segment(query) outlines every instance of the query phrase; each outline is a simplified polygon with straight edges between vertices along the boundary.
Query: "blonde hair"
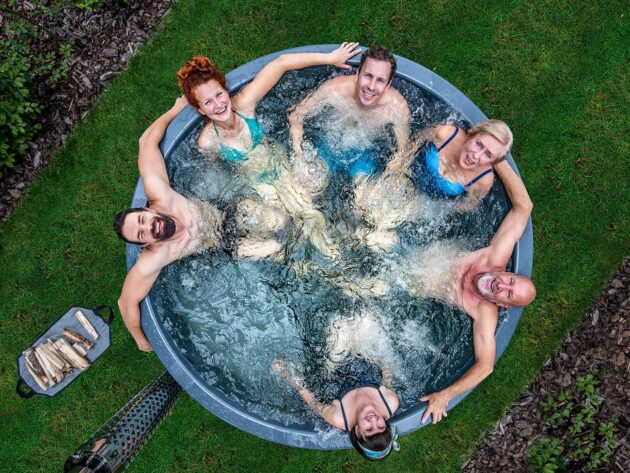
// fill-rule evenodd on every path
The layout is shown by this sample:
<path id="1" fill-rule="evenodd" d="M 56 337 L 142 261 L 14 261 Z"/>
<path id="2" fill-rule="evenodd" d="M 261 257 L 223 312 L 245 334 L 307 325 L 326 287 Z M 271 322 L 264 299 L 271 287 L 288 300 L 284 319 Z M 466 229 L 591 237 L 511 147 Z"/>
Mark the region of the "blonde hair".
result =
<path id="1" fill-rule="evenodd" d="M 510 129 L 506 123 L 497 119 L 489 119 L 475 124 L 468 132 L 468 140 L 483 134 L 487 134 L 498 140 L 501 144 L 505 146 L 505 153 L 502 155 L 497 157 L 494 162 L 496 163 L 506 159 L 507 155 L 510 151 L 513 143 L 513 135 Z"/>

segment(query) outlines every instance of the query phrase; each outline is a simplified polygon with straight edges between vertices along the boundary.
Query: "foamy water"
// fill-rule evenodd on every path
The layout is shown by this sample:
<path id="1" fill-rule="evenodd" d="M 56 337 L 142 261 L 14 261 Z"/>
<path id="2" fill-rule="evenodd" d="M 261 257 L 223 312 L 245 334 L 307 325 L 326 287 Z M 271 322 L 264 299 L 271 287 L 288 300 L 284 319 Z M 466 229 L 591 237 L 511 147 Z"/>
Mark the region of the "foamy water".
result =
<path id="1" fill-rule="evenodd" d="M 474 213 L 458 214 L 452 211 L 452 202 L 406 197 L 410 205 L 398 206 L 392 196 L 400 189 L 390 182 L 383 185 L 387 199 L 379 199 L 366 190 L 361 204 L 355 185 L 342 176 L 317 174 L 322 190 L 314 201 L 327 220 L 327 233 L 340 255 L 337 260 L 321 254 L 298 230 L 294 221 L 283 241 L 284 249 L 279 257 L 258 261 L 233 259 L 223 253 L 200 253 L 165 267 L 151 294 L 159 316 L 176 346 L 208 384 L 217 386 L 228 396 L 241 402 L 251 412 L 282 423 L 316 422 L 324 434 L 330 431 L 308 409 L 293 388 L 288 387 L 270 368 L 274 359 L 286 359 L 297 376 L 303 377 L 314 392 L 322 398 L 331 389 L 327 384 L 337 364 L 350 354 L 382 362 L 391 368 L 402 411 L 416 403 L 419 397 L 452 383 L 467 367 L 473 356 L 471 320 L 464 312 L 431 298 L 425 298 L 414 288 L 413 277 L 432 278 L 430 271 L 447 271 L 455 248 L 458 252 L 484 247 L 490 240 L 506 211 L 499 185 Z M 168 164 L 172 186 L 185 196 L 228 205 L 256 194 L 236 166 L 196 150 L 197 129 L 178 147 Z M 257 116 L 268 134 L 287 146 L 289 106 L 302 100 L 309 91 L 331 75 L 329 67 L 288 74 L 258 106 Z M 413 132 L 434 123 L 464 123 L 458 114 L 421 89 L 397 79 L 393 83 L 410 102 Z M 367 138 L 361 134 L 348 135 L 347 130 L 331 128 L 324 112 L 306 121 L 305 141 L 317 141 L 318 133 L 335 140 L 339 147 L 353 147 Z M 393 142 L 391 130 L 384 130 L 376 148 L 389 149 Z M 423 248 L 436 247 L 430 255 L 436 262 L 424 261 Z M 371 217 L 376 208 L 382 217 Z"/>

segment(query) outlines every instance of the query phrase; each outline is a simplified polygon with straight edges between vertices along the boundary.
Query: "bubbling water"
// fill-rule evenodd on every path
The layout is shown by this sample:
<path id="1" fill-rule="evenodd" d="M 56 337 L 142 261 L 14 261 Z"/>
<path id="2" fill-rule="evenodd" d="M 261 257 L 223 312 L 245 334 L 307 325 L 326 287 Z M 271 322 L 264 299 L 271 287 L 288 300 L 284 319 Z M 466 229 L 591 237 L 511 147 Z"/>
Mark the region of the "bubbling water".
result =
<path id="1" fill-rule="evenodd" d="M 319 181 L 302 183 L 313 188 L 314 202 L 326 219 L 326 232 L 340 253 L 338 259 L 323 255 L 295 229 L 289 231 L 281 256 L 259 260 L 233 258 L 222 252 L 205 252 L 177 261 L 163 270 L 151 293 L 159 318 L 178 349 L 207 382 L 264 419 L 289 425 L 309 423 L 324 426 L 295 393 L 270 368 L 274 359 L 285 359 L 296 375 L 302 376 L 319 399 L 329 402 L 331 373 L 348 355 L 385 363 L 394 371 L 394 388 L 401 399 L 401 412 L 415 404 L 421 396 L 452 383 L 470 365 L 473 355 L 471 319 L 461 310 L 414 290 L 413 277 L 428 277 L 426 266 L 410 261 L 410 255 L 422 255 L 422 248 L 435 247 L 431 255 L 448 268 L 446 256 L 487 245 L 507 210 L 500 183 L 473 213 L 453 213 L 451 201 L 405 198 L 402 192 L 412 193 L 399 182 L 384 182 L 376 189 L 374 181 L 352 182 L 340 173 L 323 174 L 317 168 L 312 173 Z M 261 199 L 237 165 L 201 153 L 195 144 L 201 128 L 195 129 L 169 158 L 168 167 L 172 187 L 185 196 L 228 206 L 247 198 Z M 287 148 L 289 109 L 325 80 L 337 74 L 327 67 L 287 74 L 257 107 L 257 116 L 269 137 Z M 394 141 L 392 129 L 352 134 L 345 119 L 341 129 L 328 119 L 332 111 L 325 107 L 306 121 L 305 141 L 313 143 L 332 137 L 340 148 L 354 147 L 371 140 L 381 153 L 379 171 L 387 160 Z M 436 123 L 452 123 L 467 127 L 461 116 L 427 91 L 396 77 L 393 84 L 405 97 L 410 105 L 412 133 Z M 400 196 L 409 205 L 400 205 L 391 195 Z M 368 212 L 377 209 L 381 217 Z"/>

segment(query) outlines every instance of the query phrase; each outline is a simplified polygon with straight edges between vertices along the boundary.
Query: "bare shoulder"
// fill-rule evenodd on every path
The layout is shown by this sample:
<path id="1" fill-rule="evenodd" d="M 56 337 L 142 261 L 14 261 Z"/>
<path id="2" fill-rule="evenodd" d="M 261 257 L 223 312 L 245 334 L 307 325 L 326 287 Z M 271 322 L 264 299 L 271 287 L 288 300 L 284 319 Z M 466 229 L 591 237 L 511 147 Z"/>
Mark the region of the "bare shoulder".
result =
<path id="1" fill-rule="evenodd" d="M 197 142 L 200 149 L 204 151 L 216 151 L 218 148 L 218 143 L 216 138 L 216 134 L 214 131 L 211 123 L 207 123 L 201 131 Z"/>
<path id="2" fill-rule="evenodd" d="M 448 124 L 443 124 L 435 126 L 435 133 L 436 143 L 438 146 L 441 145 L 452 136 L 455 131 L 458 127 Z"/>
<path id="3" fill-rule="evenodd" d="M 490 190 L 492 187 L 494 182 L 495 176 L 494 172 L 489 172 L 482 177 L 473 185 L 471 190 L 478 196 L 481 197 L 485 196 Z"/>
<path id="4" fill-rule="evenodd" d="M 169 261 L 169 253 L 166 245 L 162 244 L 163 245 L 150 245 L 144 248 L 143 249 L 138 259 L 132 268 L 133 271 L 137 271 L 140 276 L 149 276 L 163 268 Z"/>
<path id="5" fill-rule="evenodd" d="M 391 389 L 384 386 L 380 386 L 380 390 L 385 398 L 392 412 L 392 414 L 395 413 L 399 406 L 399 399 L 395 391 Z"/>
<path id="6" fill-rule="evenodd" d="M 390 106 L 398 108 L 408 108 L 408 102 L 404 97 L 398 90 L 391 86 L 388 91 L 389 100 L 390 102 Z"/>
<path id="7" fill-rule="evenodd" d="M 322 92 L 331 93 L 337 93 L 343 95 L 351 95 L 354 90 L 354 75 L 347 75 L 333 78 L 326 81 L 322 84 L 318 90 Z"/>
<path id="8" fill-rule="evenodd" d="M 343 416 L 341 412 L 340 402 L 338 400 L 334 400 L 330 405 L 325 406 L 322 410 L 321 415 L 324 420 L 330 424 L 338 428 L 343 429 L 345 428 L 345 424 L 343 420 Z"/>

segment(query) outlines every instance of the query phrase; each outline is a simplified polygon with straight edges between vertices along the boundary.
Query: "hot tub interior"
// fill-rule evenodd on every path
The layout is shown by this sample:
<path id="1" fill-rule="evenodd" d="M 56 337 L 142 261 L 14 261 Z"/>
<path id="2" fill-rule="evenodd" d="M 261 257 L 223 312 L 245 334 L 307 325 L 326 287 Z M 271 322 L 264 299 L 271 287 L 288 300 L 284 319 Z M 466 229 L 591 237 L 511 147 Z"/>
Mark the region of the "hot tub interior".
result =
<path id="1" fill-rule="evenodd" d="M 328 231 L 340 247 L 340 256 L 336 261 L 323 255 L 289 229 L 282 258 L 254 260 L 230 258 L 225 252 L 204 252 L 179 261 L 164 268 L 150 295 L 157 317 L 172 346 L 207 385 L 215 387 L 251 415 L 280 426 L 298 426 L 306 430 L 331 431 L 271 369 L 273 359 L 287 359 L 292 370 L 304 376 L 309 386 L 320 398 L 329 401 L 334 368 L 349 352 L 381 359 L 394 370 L 394 388 L 401 399 L 400 415 L 417 406 L 419 397 L 451 384 L 471 363 L 473 356 L 471 321 L 464 312 L 432 298 L 422 298 L 412 291 L 404 275 L 417 270 L 422 261 L 410 258 L 418 249 L 437 244 L 443 254 L 480 248 L 487 245 L 509 207 L 502 186 L 497 180 L 493 189 L 474 212 L 455 212 L 452 201 L 423 198 L 421 215 L 397 227 L 398 243 L 390 252 L 376 251 L 360 243 L 357 231 L 364 225 L 353 206 L 353 183 L 336 172 L 317 204 L 328 220 Z M 209 156 L 197 150 L 196 141 L 202 125 L 197 125 L 167 159 L 172 187 L 186 197 L 228 205 L 250 193 L 235 167 L 215 156 Z M 315 68 L 287 74 L 259 104 L 256 115 L 269 137 L 288 148 L 288 116 L 290 109 L 323 81 L 340 73 L 330 68 Z M 448 122 L 468 126 L 463 116 L 429 91 L 404 79 L 394 78 L 394 86 L 407 98 L 412 114 L 412 134 L 429 125 Z M 341 133 L 328 127 L 326 110 L 306 122 L 305 139 L 313 143 L 323 134 Z M 391 130 L 386 130 L 379 142 L 384 162 L 393 142 Z M 368 290 L 374 281 L 387 287 L 386 292 Z M 368 286 L 367 292 L 355 287 Z"/>

